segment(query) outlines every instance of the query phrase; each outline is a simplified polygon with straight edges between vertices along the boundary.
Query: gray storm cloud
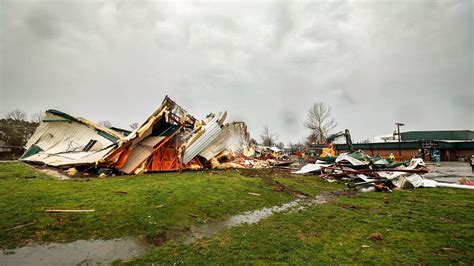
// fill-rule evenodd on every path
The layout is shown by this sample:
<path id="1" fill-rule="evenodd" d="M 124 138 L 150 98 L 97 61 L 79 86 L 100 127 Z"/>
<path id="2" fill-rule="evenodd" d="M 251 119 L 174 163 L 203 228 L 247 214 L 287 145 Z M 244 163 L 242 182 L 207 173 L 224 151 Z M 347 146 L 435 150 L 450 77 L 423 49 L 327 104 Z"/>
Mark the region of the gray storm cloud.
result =
<path id="1" fill-rule="evenodd" d="M 473 1 L 418 1 L 401 2 L 361 1 L 272 2 L 218 3 L 135 2 L 109 1 L 102 3 L 80 1 L 1 1 L 1 23 L 0 116 L 15 108 L 20 108 L 31 114 L 40 110 L 54 108 L 93 120 L 109 120 L 116 126 L 127 127 L 132 122 L 144 120 L 161 102 L 165 94 L 169 95 L 194 114 L 201 117 L 212 111 L 228 110 L 231 118 L 247 122 L 253 136 L 257 138 L 263 126 L 268 125 L 284 142 L 301 140 L 307 133 L 302 124 L 306 116 L 306 111 L 315 101 L 322 101 L 331 106 L 339 129 L 350 128 L 356 139 L 392 132 L 396 121 L 406 122 L 405 130 L 474 129 L 473 46 Z"/>

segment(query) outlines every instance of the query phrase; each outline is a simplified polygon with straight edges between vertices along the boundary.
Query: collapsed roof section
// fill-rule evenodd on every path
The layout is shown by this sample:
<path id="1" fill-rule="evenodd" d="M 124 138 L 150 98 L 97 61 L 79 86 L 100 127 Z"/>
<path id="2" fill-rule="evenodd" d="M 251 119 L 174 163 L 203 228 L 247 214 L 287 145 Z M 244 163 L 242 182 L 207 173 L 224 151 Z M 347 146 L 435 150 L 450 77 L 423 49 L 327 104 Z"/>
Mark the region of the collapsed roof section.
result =
<path id="1" fill-rule="evenodd" d="M 243 148 L 248 147 L 250 138 L 247 128 L 246 124 L 242 122 L 233 122 L 225 125 L 220 133 L 213 142 L 204 149 L 199 155 L 206 159 L 206 160 L 210 160 L 225 151 L 236 153 L 243 153 Z"/>
<path id="2" fill-rule="evenodd" d="M 119 132 L 106 128 L 80 117 L 74 117 L 65 113 L 55 110 L 47 110 L 43 120 L 25 146 L 26 152 L 21 156 L 20 160 L 34 163 L 41 163 L 52 166 L 82 165 L 95 163 L 112 150 L 116 141 L 123 137 Z"/>
<path id="3" fill-rule="evenodd" d="M 205 163 L 228 147 L 227 138 L 231 138 L 235 125 L 224 125 L 224 121 L 227 115 L 226 111 L 216 115 L 211 113 L 204 120 L 198 120 L 192 116 L 184 109 L 166 96 L 162 104 L 140 127 L 118 142 L 118 147 L 104 157 L 107 165 L 127 174 L 136 174 L 144 172 L 189 169 L 202 169 Z M 245 126 L 240 126 L 240 130 L 245 129 L 244 136 L 248 136 Z"/>
<path id="4" fill-rule="evenodd" d="M 167 96 L 166 96 L 161 105 L 142 125 L 118 142 L 118 147 L 105 157 L 105 160 L 108 165 L 120 171 L 128 174 L 154 170 L 177 170 L 179 165 L 178 159 L 179 153 L 179 147 L 182 142 L 182 134 L 178 135 L 178 133 L 184 133 L 192 131 L 197 120 L 186 111 Z M 201 167 L 198 162 L 194 167 Z M 186 166 L 191 168 L 191 165 Z"/>

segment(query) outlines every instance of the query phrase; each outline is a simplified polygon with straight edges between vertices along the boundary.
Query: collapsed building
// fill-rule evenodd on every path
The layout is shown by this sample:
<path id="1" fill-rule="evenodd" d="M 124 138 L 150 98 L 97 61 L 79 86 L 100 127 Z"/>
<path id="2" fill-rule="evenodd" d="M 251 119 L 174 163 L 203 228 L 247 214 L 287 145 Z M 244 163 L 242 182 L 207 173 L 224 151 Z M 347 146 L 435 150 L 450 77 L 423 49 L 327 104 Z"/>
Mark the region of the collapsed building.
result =
<path id="1" fill-rule="evenodd" d="M 241 122 L 224 123 L 228 113 L 224 112 L 216 114 L 212 113 L 201 120 L 196 119 L 183 108 L 166 96 L 161 105 L 146 121 L 133 131 L 126 135 L 123 130 L 105 128 L 85 119 L 73 116 L 54 110 L 47 110 L 45 118 L 30 139 L 26 145 L 26 151 L 19 160 L 27 162 L 65 168 L 71 167 L 96 168 L 109 168 L 125 174 L 136 174 L 157 171 L 173 171 L 187 169 L 201 169 L 205 167 L 217 168 L 223 165 L 230 167 L 234 166 L 232 160 L 249 154 L 249 135 L 245 123 Z"/>
<path id="2" fill-rule="evenodd" d="M 139 127 L 126 137 L 118 141 L 117 146 L 111 153 L 104 157 L 105 163 L 115 169 L 127 174 L 157 171 L 163 171 L 189 169 L 201 169 L 215 157 L 224 151 L 231 152 L 236 152 L 248 146 L 249 138 L 246 126 L 243 122 L 236 122 L 228 124 L 224 124 L 227 115 L 226 111 L 217 115 L 212 113 L 202 120 L 197 120 L 184 109 L 166 96 L 161 106 Z"/>
<path id="3" fill-rule="evenodd" d="M 21 161 L 59 167 L 90 165 L 94 164 L 115 148 L 115 143 L 124 136 L 121 133 L 101 126 L 83 118 L 72 116 L 56 110 L 47 110 L 44 118 L 28 141 L 25 146 L 26 151 L 20 158 Z"/>

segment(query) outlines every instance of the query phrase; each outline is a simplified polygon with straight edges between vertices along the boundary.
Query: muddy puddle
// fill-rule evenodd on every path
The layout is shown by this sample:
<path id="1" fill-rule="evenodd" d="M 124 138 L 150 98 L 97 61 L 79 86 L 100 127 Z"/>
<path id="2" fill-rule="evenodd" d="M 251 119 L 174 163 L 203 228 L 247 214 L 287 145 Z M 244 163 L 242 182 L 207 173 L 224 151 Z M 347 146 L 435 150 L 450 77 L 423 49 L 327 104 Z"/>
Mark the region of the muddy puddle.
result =
<path id="1" fill-rule="evenodd" d="M 314 198 L 300 198 L 285 204 L 275 206 L 247 212 L 231 217 L 227 220 L 207 223 L 203 225 L 193 227 L 189 230 L 185 231 L 168 231 L 160 235 L 154 237 L 126 239 L 100 240 L 80 240 L 70 243 L 54 243 L 42 245 L 23 247 L 11 250 L 3 250 L 0 254 L 0 265 L 94 265 L 98 263 L 108 265 L 117 260 L 128 260 L 141 255 L 154 246 L 160 246 L 169 241 L 174 241 L 181 242 L 185 244 L 191 244 L 202 238 L 211 236 L 223 230 L 244 224 L 254 224 L 277 213 L 297 211 L 312 205 L 324 204 L 334 196 L 328 195 L 321 195 Z"/>
<path id="2" fill-rule="evenodd" d="M 207 223 L 207 224 L 192 228 L 183 241 L 184 244 L 191 244 L 202 238 L 211 236 L 216 233 L 222 230 L 244 224 L 254 224 L 274 214 L 289 211 L 301 210 L 308 206 L 322 204 L 326 203 L 331 197 L 326 195 L 321 195 L 314 198 L 301 198 L 285 204 L 268 208 L 264 208 L 254 211 L 247 212 L 240 215 L 234 216 L 224 221 Z"/>
<path id="3" fill-rule="evenodd" d="M 69 243 L 55 243 L 33 246 L 28 246 L 10 250 L 2 250 L 0 254 L 0 265 L 4 266 L 9 265 L 91 265 L 102 264 L 109 265 L 116 260 L 127 260 L 143 254 L 147 251 L 150 246 L 145 241 L 138 239 L 114 239 L 110 240 L 80 240 Z"/>

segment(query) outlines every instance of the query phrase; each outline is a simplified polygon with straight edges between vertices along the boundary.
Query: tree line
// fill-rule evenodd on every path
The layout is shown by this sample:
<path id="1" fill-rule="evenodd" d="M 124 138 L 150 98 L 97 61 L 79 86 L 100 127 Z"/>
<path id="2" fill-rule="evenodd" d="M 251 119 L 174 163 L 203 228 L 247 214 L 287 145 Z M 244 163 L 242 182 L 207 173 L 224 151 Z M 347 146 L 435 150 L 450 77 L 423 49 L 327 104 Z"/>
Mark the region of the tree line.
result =
<path id="1" fill-rule="evenodd" d="M 4 144 L 0 144 L 13 147 L 23 147 L 34 132 L 34 131 L 44 118 L 46 112 L 37 112 L 32 114 L 28 120 L 28 116 L 23 110 L 15 109 L 6 114 L 4 118 L 0 120 L 0 140 L 3 140 Z M 300 150 L 305 146 L 307 147 L 313 144 L 324 144 L 327 137 L 337 125 L 332 115 L 330 106 L 326 106 L 323 102 L 315 102 L 308 111 L 306 119 L 303 124 L 305 128 L 309 130 L 308 136 L 298 143 L 289 142 L 287 145 L 291 150 Z M 283 142 L 279 140 L 279 136 L 270 130 L 268 126 L 265 125 L 260 136 L 261 143 L 254 139 L 250 139 L 252 143 L 272 147 L 276 147 L 283 149 L 285 146 Z M 98 121 L 101 126 L 112 128 L 112 123 L 108 120 Z M 135 122 L 129 125 L 132 130 L 139 128 L 139 123 Z"/>

